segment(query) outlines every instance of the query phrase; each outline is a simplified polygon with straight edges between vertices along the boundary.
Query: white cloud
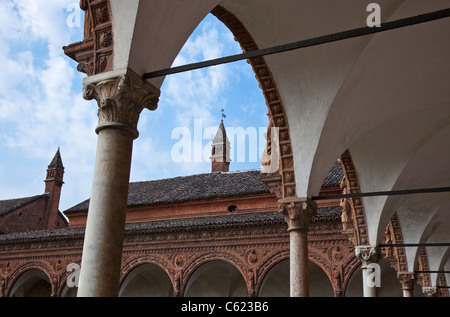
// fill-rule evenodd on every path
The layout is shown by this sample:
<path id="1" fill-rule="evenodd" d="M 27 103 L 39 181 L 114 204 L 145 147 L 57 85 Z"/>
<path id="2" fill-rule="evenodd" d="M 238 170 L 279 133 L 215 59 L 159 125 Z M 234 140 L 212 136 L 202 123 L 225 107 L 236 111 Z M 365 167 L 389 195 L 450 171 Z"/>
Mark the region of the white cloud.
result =
<path id="1" fill-rule="evenodd" d="M 95 104 L 85 101 L 81 96 L 81 88 L 73 87 L 80 84 L 82 76 L 76 72 L 68 57 L 63 54 L 62 47 L 74 41 L 72 37 L 79 41 L 82 36 L 81 28 L 68 28 L 66 21 L 66 6 L 74 0 L 15 0 L 6 2 L 0 14 L 0 59 L 2 63 L 2 71 L 0 75 L 0 150 L 22 154 L 14 161 L 2 161 L 2 182 L 18 176 L 19 166 L 24 158 L 36 162 L 38 181 L 25 180 L 30 183 L 42 183 L 46 167 L 59 146 L 66 169 L 62 209 L 80 201 L 80 195 L 89 195 L 93 161 L 96 143 L 95 127 L 97 120 Z M 12 198 L 3 196 L 22 190 L 20 189 L 2 192 L 0 199 Z M 36 186 L 32 194 L 40 193 L 44 189 Z M 23 193 L 16 196 L 23 197 L 29 193 Z M 1 183 L 0 187 L 7 187 Z"/>
<path id="2" fill-rule="evenodd" d="M 36 38 L 44 40 L 48 43 L 50 51 L 50 55 L 60 55 L 61 44 L 65 45 L 70 43 L 71 28 L 67 27 L 67 17 L 68 13 L 66 10 L 68 4 L 76 1 L 72 0 L 13 0 L 15 5 L 20 14 L 23 27 L 28 29 L 30 34 Z"/>
<path id="3" fill-rule="evenodd" d="M 0 60 L 2 64 L 0 75 L 0 151 L 14 153 L 0 158 L 0 200 L 37 194 L 43 191 L 42 181 L 45 176 L 45 169 L 59 146 L 65 169 L 65 183 L 62 194 L 61 211 L 66 209 L 89 197 L 90 193 L 97 138 L 94 131 L 97 123 L 97 106 L 94 101 L 86 102 L 81 95 L 81 82 L 83 75 L 75 71 L 75 64 L 63 55 L 62 46 L 82 39 L 82 29 L 68 27 L 66 7 L 75 0 L 8 0 L 0 13 Z M 226 109 L 233 85 L 237 82 L 241 66 L 230 64 L 168 76 L 164 82 L 158 110 L 152 112 L 144 110 L 139 123 L 140 136 L 134 144 L 131 180 L 138 181 L 206 172 L 210 172 L 210 163 L 205 161 L 186 164 L 176 164 L 171 157 L 171 146 L 177 142 L 170 139 L 170 130 L 181 125 L 192 129 L 195 118 L 202 120 L 203 129 L 217 125 L 221 114 L 220 109 Z M 229 32 L 225 32 L 216 24 L 207 19 L 188 41 L 174 63 L 183 64 L 239 53 L 240 49 Z M 27 186 L 10 187 L 10 179 L 22 179 Z M 201 144 L 194 140 L 193 145 L 203 147 L 210 141 L 204 138 Z M 35 161 L 33 166 L 27 165 Z"/>
<path id="4" fill-rule="evenodd" d="M 176 116 L 177 123 L 182 126 L 188 126 L 192 124 L 194 119 L 202 119 L 205 125 L 217 124 L 217 119 L 220 115 L 220 109 L 224 108 L 226 104 L 226 99 L 224 95 L 225 89 L 231 85 L 230 80 L 233 74 L 233 65 L 221 65 L 193 71 L 173 75 L 167 78 L 163 85 L 164 100 L 168 105 L 177 109 Z M 235 53 L 239 50 L 239 46 L 229 35 L 230 32 L 219 32 L 217 23 L 206 21 L 194 36 L 189 39 L 176 59 L 173 65 L 179 65 L 212 59 Z"/>

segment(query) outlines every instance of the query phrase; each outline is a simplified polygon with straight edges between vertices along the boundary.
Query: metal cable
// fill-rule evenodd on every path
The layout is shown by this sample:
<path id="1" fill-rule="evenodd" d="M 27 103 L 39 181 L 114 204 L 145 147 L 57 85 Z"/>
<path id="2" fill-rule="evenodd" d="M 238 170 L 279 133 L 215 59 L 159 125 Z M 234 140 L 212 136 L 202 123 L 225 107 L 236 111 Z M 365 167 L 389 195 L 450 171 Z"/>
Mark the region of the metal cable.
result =
<path id="1" fill-rule="evenodd" d="M 234 55 L 186 65 L 180 66 L 149 72 L 143 75 L 143 79 L 147 79 L 169 75 L 222 64 L 264 56 L 320 45 L 337 41 L 363 36 L 400 28 L 437 20 L 440 19 L 450 17 L 450 8 L 442 10 L 433 12 L 381 24 L 380 27 L 364 27 L 336 33 L 305 40 L 295 42 L 263 49 L 256 50 Z"/>

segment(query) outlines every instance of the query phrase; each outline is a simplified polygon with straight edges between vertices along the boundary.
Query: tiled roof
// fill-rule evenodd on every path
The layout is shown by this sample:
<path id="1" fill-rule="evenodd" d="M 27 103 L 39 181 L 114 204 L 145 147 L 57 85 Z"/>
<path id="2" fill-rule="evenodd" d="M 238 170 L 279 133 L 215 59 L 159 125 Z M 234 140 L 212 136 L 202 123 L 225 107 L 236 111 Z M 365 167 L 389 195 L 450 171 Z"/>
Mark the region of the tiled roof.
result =
<path id="1" fill-rule="evenodd" d="M 128 199 L 128 207 L 174 203 L 188 201 L 219 198 L 234 197 L 266 193 L 270 193 L 270 188 L 261 181 L 262 172 L 259 170 L 249 170 L 237 172 L 226 172 L 210 173 L 179 177 L 151 181 L 130 183 Z M 324 187 L 328 187 L 339 186 L 343 175 L 342 171 L 337 161 L 324 181 Z M 89 199 L 72 207 L 63 213 L 68 214 L 76 212 L 84 212 L 88 210 L 89 203 Z"/>
<path id="2" fill-rule="evenodd" d="M 325 187 L 339 187 L 344 175 L 341 167 L 338 161 L 337 160 L 325 178 L 322 186 Z"/>
<path id="3" fill-rule="evenodd" d="M 127 224 L 125 230 L 125 235 L 146 234 L 151 234 L 208 230 L 264 226 L 285 225 L 284 217 L 281 213 L 275 212 L 240 213 L 218 216 L 214 216 L 187 218 Z M 70 239 L 82 239 L 84 236 L 85 228 L 62 228 L 64 229 L 45 230 L 15 233 L 0 235 L 0 245 L 20 242 L 25 243 L 36 241 L 60 241 Z M 331 207 L 327 208 L 319 208 L 317 214 L 312 220 L 312 222 L 338 220 L 342 211 L 342 207 Z"/>
<path id="4" fill-rule="evenodd" d="M 0 203 L 0 216 L 15 210 L 19 208 L 29 204 L 37 200 L 43 196 L 44 195 L 37 195 L 35 196 L 22 198 L 6 200 L 1 200 Z"/>
<path id="5" fill-rule="evenodd" d="M 260 170 L 251 170 L 243 172 L 210 173 L 164 179 L 152 181 L 130 183 L 129 189 L 128 202 L 129 207 L 133 206 L 154 205 L 206 199 L 233 197 L 266 193 L 270 192 L 269 187 L 260 180 L 261 174 Z M 63 212 L 66 214 L 73 212 L 85 211 L 88 209 L 89 199 Z"/>

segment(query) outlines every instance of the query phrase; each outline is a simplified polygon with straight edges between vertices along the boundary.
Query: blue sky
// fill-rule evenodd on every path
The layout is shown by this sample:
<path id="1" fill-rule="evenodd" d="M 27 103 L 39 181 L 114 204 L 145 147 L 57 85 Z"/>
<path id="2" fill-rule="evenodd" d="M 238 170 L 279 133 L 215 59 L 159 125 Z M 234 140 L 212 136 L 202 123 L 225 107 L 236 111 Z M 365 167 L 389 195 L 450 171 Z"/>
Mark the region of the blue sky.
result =
<path id="1" fill-rule="evenodd" d="M 82 40 L 82 23 L 78 25 L 74 19 L 83 15 L 72 8 L 78 7 L 78 0 L 1 0 L 0 19 L 0 151 L 0 200 L 43 194 L 46 169 L 59 146 L 65 169 L 65 175 L 60 207 L 63 211 L 89 197 L 90 193 L 97 138 L 94 130 L 97 123 L 97 104 L 93 101 L 85 101 L 82 97 L 82 79 L 86 76 L 76 71 L 76 63 L 64 55 L 62 46 Z M 267 108 L 261 91 L 250 66 L 244 61 L 168 76 L 162 85 L 159 106 L 156 111 L 143 110 L 138 127 L 140 135 L 134 144 L 130 181 L 142 181 L 210 172 L 210 162 L 201 155 L 199 162 L 194 149 L 202 149 L 209 153 L 209 143 L 221 119 L 221 108 L 225 111 L 226 117 L 224 121 L 226 127 L 256 132 L 250 145 L 248 137 L 244 143 L 236 138 L 230 140 L 234 146 L 231 167 L 231 171 L 260 168 L 259 156 L 264 140 L 260 132 L 267 127 Z M 199 26 L 187 42 L 173 65 L 177 65 L 240 53 L 240 48 L 229 31 L 214 17 L 209 15 Z M 181 138 L 172 132 L 183 126 L 191 133 L 192 154 L 190 162 L 174 160 L 173 148 Z M 194 125 L 198 128 L 200 123 L 203 136 L 195 133 Z"/>

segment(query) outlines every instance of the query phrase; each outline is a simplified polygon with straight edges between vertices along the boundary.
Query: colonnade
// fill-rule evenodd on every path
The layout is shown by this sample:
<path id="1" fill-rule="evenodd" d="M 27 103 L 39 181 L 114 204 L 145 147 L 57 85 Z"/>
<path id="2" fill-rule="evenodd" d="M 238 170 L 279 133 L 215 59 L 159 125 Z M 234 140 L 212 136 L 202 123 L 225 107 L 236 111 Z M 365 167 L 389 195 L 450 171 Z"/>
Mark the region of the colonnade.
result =
<path id="1" fill-rule="evenodd" d="M 96 129 L 98 135 L 97 150 L 83 252 L 78 296 L 117 296 L 119 291 L 119 281 L 129 180 L 133 142 L 138 136 L 137 125 L 141 111 L 145 108 L 152 110 L 156 110 L 159 94 L 158 89 L 128 68 L 112 77 L 100 74 L 85 78 L 83 95 L 86 100 L 96 99 L 98 106 L 99 123 Z M 317 213 L 317 205 L 311 199 L 305 198 L 279 199 L 279 210 L 285 217 L 290 238 L 290 296 L 295 297 L 309 297 L 308 266 L 308 240 L 307 236 L 310 219 Z M 374 277 L 373 264 L 378 262 L 380 256 L 379 247 L 359 246 L 354 250 L 362 265 L 364 297 L 376 296 L 376 285 L 367 282 Z M 398 277 L 402 283 L 404 297 L 412 296 L 414 274 L 409 272 L 400 272 Z M 436 291 L 430 288 L 426 290 L 429 295 Z"/>

